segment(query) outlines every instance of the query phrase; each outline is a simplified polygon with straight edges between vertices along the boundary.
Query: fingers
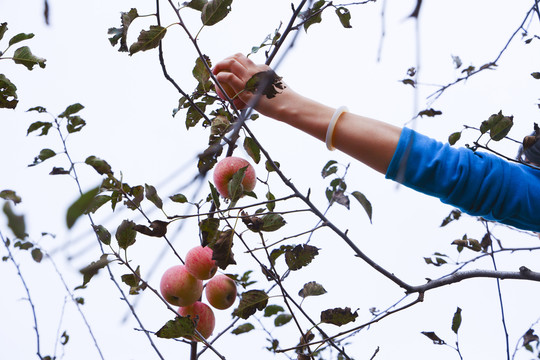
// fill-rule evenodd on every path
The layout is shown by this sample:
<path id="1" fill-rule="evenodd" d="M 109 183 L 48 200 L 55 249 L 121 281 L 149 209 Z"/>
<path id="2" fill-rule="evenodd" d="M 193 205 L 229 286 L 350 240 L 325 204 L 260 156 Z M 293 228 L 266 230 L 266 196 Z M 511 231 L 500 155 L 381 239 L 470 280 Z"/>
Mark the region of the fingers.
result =
<path id="1" fill-rule="evenodd" d="M 238 53 L 237 54 L 230 56 L 221 61 L 214 67 L 213 72 L 215 76 L 222 72 L 229 72 L 234 74 L 237 78 L 241 79 L 244 83 L 248 81 L 253 75 L 261 71 L 267 70 L 270 68 L 265 65 L 257 65 L 246 56 L 242 54 Z"/>
<path id="2" fill-rule="evenodd" d="M 247 82 L 256 74 L 270 69 L 270 67 L 266 65 L 260 65 L 256 64 L 245 55 L 238 53 L 228 57 L 216 64 L 212 71 L 220 85 L 226 88 L 228 86 L 229 90 L 225 89 L 230 98 L 234 97 L 234 94 L 238 94 L 234 101 L 237 108 L 240 109 L 249 103 L 254 94 L 248 91 L 244 91 Z M 218 95 L 223 98 L 221 92 L 218 88 Z"/>
<path id="3" fill-rule="evenodd" d="M 216 75 L 216 78 L 220 84 L 226 84 L 230 85 L 233 89 L 237 90 L 238 88 L 243 89 L 243 83 L 241 79 L 237 77 L 234 73 L 227 71 L 222 71 Z"/>
<path id="4" fill-rule="evenodd" d="M 246 61 L 242 58 L 246 57 L 242 54 L 236 54 L 226 58 L 221 61 L 214 67 L 213 72 L 216 75 L 222 71 L 233 72 L 239 72 L 237 71 L 243 72 L 245 69 L 242 64 Z"/>

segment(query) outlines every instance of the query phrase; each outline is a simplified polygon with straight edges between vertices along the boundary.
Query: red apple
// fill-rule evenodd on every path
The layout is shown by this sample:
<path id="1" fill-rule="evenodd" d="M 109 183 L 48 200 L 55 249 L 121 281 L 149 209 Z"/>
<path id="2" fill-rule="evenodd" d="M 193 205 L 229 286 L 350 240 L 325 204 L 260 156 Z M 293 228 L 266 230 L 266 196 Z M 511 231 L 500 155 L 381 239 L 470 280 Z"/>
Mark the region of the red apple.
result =
<path id="1" fill-rule="evenodd" d="M 188 251 L 185 258 L 185 266 L 191 275 L 198 279 L 203 280 L 207 280 L 213 277 L 216 272 L 218 268 L 215 261 L 212 258 L 213 253 L 212 249 L 208 247 L 197 246 Z"/>
<path id="2" fill-rule="evenodd" d="M 184 265 L 177 265 L 166 270 L 161 279 L 160 288 L 162 296 L 164 297 L 166 301 L 173 305 L 180 306 L 185 306 L 193 304 L 196 301 L 200 299 L 202 293 L 203 285 L 201 280 L 197 279 L 190 274 Z"/>
<path id="3" fill-rule="evenodd" d="M 230 198 L 228 187 L 228 185 L 234 174 L 244 167 L 247 167 L 242 183 L 244 191 L 252 191 L 256 184 L 256 177 L 254 168 L 248 161 L 242 158 L 230 156 L 223 159 L 215 166 L 213 178 L 214 180 L 214 184 L 221 195 L 225 198 Z"/>
<path id="4" fill-rule="evenodd" d="M 196 330 L 207 340 L 212 334 L 215 327 L 215 317 L 213 312 L 211 308 L 207 305 L 199 301 L 198 301 L 188 306 L 180 307 L 178 310 L 178 314 L 184 317 L 189 315 L 192 321 L 196 322 Z M 189 338 L 192 340 L 200 341 L 200 339 L 197 339 L 197 335 L 195 335 L 193 340 L 190 336 Z"/>
<path id="5" fill-rule="evenodd" d="M 226 309 L 233 305 L 236 299 L 237 291 L 235 282 L 228 276 L 223 274 L 219 274 L 214 277 L 206 283 L 205 290 L 205 294 L 208 301 L 214 308 L 222 310 Z"/>

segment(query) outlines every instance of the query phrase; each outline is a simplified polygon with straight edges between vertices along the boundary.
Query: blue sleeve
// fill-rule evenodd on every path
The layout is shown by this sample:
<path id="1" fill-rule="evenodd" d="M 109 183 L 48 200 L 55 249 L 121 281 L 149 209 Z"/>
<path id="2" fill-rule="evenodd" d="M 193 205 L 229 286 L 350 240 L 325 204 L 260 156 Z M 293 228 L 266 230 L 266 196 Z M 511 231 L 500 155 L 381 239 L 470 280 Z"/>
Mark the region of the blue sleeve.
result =
<path id="1" fill-rule="evenodd" d="M 418 191 L 438 198 L 444 203 L 452 205 L 473 216 L 479 216 L 526 230 L 540 232 L 540 170 L 507 161 L 489 153 L 475 152 L 465 148 L 453 148 L 404 127 L 395 153 L 387 170 L 386 177 Z"/>

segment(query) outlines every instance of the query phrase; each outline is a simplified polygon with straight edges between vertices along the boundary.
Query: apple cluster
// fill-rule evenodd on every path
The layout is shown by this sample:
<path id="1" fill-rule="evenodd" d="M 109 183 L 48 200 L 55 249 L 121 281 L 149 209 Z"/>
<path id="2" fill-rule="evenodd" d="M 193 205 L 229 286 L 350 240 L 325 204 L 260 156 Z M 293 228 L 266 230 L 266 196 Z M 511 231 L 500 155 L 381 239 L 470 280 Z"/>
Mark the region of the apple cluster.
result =
<path id="1" fill-rule="evenodd" d="M 212 308 L 223 310 L 232 306 L 236 299 L 237 291 L 235 282 L 225 274 L 216 274 L 218 268 L 216 262 L 212 259 L 213 253 L 212 249 L 208 247 L 197 246 L 188 251 L 185 258 L 185 263 L 173 266 L 166 270 L 162 276 L 160 284 L 160 290 L 164 299 L 172 305 L 179 306 L 177 313 L 184 317 L 189 316 L 193 319 L 198 318 L 196 329 L 205 339 L 212 335 L 215 325 L 215 317 Z M 201 301 L 203 290 L 207 301 L 211 306 Z"/>

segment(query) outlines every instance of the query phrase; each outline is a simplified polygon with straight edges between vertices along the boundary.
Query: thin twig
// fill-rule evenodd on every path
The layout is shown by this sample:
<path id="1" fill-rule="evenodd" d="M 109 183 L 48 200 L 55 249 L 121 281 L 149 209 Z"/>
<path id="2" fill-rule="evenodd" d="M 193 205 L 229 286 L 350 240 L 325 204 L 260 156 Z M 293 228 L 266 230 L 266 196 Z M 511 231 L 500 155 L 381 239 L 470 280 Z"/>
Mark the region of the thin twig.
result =
<path id="1" fill-rule="evenodd" d="M 306 345 L 313 345 L 322 343 L 332 339 L 335 339 L 342 336 L 359 330 L 369 326 L 380 321 L 385 318 L 391 315 L 404 310 L 415 305 L 416 304 L 423 301 L 424 295 L 423 293 L 419 293 L 417 299 L 409 304 L 402 307 L 393 311 L 390 311 L 378 318 L 351 329 L 342 332 L 327 338 L 321 339 L 323 340 L 313 341 Z M 295 350 L 300 347 L 298 346 L 277 351 L 280 352 L 285 352 Z"/>
<path id="2" fill-rule="evenodd" d="M 37 320 L 36 311 L 30 292 L 24 277 L 19 266 L 15 260 L 12 253 L 10 249 L 7 241 L 0 230 L 0 237 L 8 253 L 8 257 L 15 267 L 17 271 L 18 276 L 24 288 L 27 295 L 27 300 L 29 303 L 31 308 L 32 316 L 34 324 L 34 330 L 36 334 L 36 349 L 37 347 L 36 353 L 39 358 L 43 359 L 40 348 L 40 337 Z"/>
<path id="3" fill-rule="evenodd" d="M 55 119 L 56 129 L 60 139 L 66 156 L 70 164 L 70 170 L 72 171 L 74 179 L 80 195 L 84 194 L 76 171 L 75 163 L 72 159 L 68 151 L 66 142 L 66 138 L 63 134 L 60 128 L 60 124 L 57 119 Z M 116 279 L 108 263 L 105 267 L 108 271 L 109 277 L 114 284 L 121 295 L 121 299 L 125 302 L 140 327 L 144 329 L 144 326 L 141 321 L 131 303 L 130 303 L 120 285 Z M 149 342 L 156 353 L 160 359 L 164 359 L 151 337 L 146 333 Z M 102 254 L 105 254 L 102 244 L 96 232 L 94 232 L 95 236 L 100 248 Z M 93 228 L 95 228 L 95 223 L 91 214 L 92 213 L 88 213 L 87 216 Z"/>
<path id="4" fill-rule="evenodd" d="M 497 65 L 497 63 L 507 49 L 510 44 L 514 38 L 519 32 L 523 27 L 527 19 L 530 15 L 538 6 L 538 0 L 536 0 L 534 5 L 528 10 L 525 17 L 520 25 L 514 32 L 498 54 L 495 59 L 485 64 L 479 68 L 475 70 L 468 72 L 466 76 L 461 77 L 457 79 L 453 82 L 443 86 L 438 90 L 434 93 L 428 96 L 428 98 L 434 97 L 434 100 L 441 96 L 444 91 L 462 81 L 467 80 L 471 77 L 487 69 L 491 69 L 492 67 Z"/>

